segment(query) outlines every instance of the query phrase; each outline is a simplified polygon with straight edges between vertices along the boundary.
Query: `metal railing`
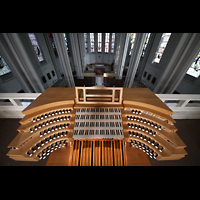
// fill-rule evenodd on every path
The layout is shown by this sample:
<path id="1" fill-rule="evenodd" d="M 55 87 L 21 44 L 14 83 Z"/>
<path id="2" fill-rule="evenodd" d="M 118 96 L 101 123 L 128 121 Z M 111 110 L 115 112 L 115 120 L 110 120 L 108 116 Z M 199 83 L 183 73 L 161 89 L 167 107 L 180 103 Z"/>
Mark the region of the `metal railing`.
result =
<path id="1" fill-rule="evenodd" d="M 175 119 L 200 119 L 200 95 L 198 94 L 156 94 L 156 96 L 162 100 L 173 112 L 172 117 Z M 25 115 L 21 113 L 32 101 L 38 97 L 41 93 L 0 93 L 0 118 L 21 118 Z"/>

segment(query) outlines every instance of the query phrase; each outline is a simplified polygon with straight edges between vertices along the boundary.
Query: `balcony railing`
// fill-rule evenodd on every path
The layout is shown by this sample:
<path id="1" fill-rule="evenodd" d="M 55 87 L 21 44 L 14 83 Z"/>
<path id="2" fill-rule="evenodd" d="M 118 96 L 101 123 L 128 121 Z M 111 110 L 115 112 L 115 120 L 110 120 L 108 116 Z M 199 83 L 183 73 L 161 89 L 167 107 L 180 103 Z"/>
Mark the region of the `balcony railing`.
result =
<path id="1" fill-rule="evenodd" d="M 171 116 L 175 119 L 200 119 L 200 95 L 198 94 L 155 94 L 174 112 Z M 0 118 L 23 118 L 25 115 L 21 113 L 32 101 L 38 97 L 41 93 L 0 93 Z"/>
<path id="2" fill-rule="evenodd" d="M 25 115 L 21 113 L 30 103 L 38 97 L 41 93 L 0 93 L 0 118 L 23 118 L 24 116 Z"/>
<path id="3" fill-rule="evenodd" d="M 155 94 L 174 112 L 171 116 L 175 119 L 200 119 L 200 95 L 198 94 Z"/>

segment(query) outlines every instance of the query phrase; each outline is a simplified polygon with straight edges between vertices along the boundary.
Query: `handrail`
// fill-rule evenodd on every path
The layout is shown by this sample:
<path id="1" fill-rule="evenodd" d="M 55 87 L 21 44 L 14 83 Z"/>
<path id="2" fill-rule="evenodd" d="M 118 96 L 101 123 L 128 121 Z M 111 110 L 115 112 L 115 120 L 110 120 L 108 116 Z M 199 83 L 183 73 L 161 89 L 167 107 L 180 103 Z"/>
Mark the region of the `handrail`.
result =
<path id="1" fill-rule="evenodd" d="M 31 102 L 32 101 L 26 101 L 27 100 L 34 100 L 42 93 L 0 93 L 0 118 L 20 118 L 24 117 L 24 113 L 23 115 L 22 112 Z M 5 100 L 9 100 L 7 101 L 5 102 Z M 2 101 L 3 99 L 4 101 Z M 22 100 L 26 100 L 24 101 Z"/>
<path id="2" fill-rule="evenodd" d="M 156 96 L 162 100 L 174 113 L 172 115 L 173 118 L 176 119 L 200 119 L 200 95 L 198 94 L 156 94 Z"/>
<path id="3" fill-rule="evenodd" d="M 198 94 L 156 94 L 156 96 L 162 100 L 173 112 L 172 117 L 175 119 L 200 119 L 200 95 Z M 37 98 L 41 93 L 0 93 L 0 118 L 21 118 L 25 115 L 20 112 L 23 111 L 27 106 L 27 105 L 31 103 L 31 101 L 26 102 L 26 100 L 33 100 Z M 9 102 L 5 102 L 1 100 L 9 100 Z M 120 88 L 115 88 L 118 89 Z"/>

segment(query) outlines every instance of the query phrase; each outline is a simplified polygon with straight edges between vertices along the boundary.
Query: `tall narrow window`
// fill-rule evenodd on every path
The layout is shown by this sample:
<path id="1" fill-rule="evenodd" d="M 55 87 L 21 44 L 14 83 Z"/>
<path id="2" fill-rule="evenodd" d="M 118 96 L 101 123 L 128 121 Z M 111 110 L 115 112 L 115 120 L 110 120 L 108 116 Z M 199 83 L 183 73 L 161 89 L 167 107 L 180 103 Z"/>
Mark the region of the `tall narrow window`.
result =
<path id="1" fill-rule="evenodd" d="M 163 33 L 161 37 L 161 39 L 156 52 L 153 60 L 152 63 L 155 62 L 155 63 L 159 63 L 166 47 L 169 39 L 171 35 L 171 33 Z"/>
<path id="2" fill-rule="evenodd" d="M 186 73 L 187 74 L 192 76 L 196 78 L 198 78 L 200 74 L 200 51 L 194 60 L 190 67 Z"/>
<path id="3" fill-rule="evenodd" d="M 114 53 L 114 49 L 115 39 L 115 33 L 112 33 L 112 37 L 111 46 L 111 53 Z"/>
<path id="4" fill-rule="evenodd" d="M 67 38 L 66 33 L 63 33 L 65 41 L 66 48 L 69 55 L 68 41 Z"/>
<path id="5" fill-rule="evenodd" d="M 105 52 L 108 53 L 109 51 L 109 39 L 110 33 L 105 33 Z"/>
<path id="6" fill-rule="evenodd" d="M 133 49 L 134 44 L 136 35 L 136 33 L 131 33 L 130 38 L 131 38 L 130 42 L 131 40 L 130 44 L 131 42 L 130 52 L 129 50 L 129 54 L 130 56 Z"/>
<path id="7" fill-rule="evenodd" d="M 143 46 L 143 48 L 141 57 L 144 57 L 145 52 L 147 44 L 148 44 L 149 38 L 151 33 L 148 33 L 146 37 L 145 42 Z"/>
<path id="8" fill-rule="evenodd" d="M 49 33 L 49 37 L 51 42 L 51 46 L 52 45 L 55 56 L 57 56 L 58 58 L 57 48 L 56 48 L 54 40 L 53 35 L 52 33 Z"/>
<path id="9" fill-rule="evenodd" d="M 87 37 L 87 33 L 84 33 L 85 46 L 85 48 L 86 54 L 88 52 L 88 48 Z"/>
<path id="10" fill-rule="evenodd" d="M 98 33 L 98 52 L 102 52 L 102 33 Z"/>
<path id="11" fill-rule="evenodd" d="M 11 71 L 4 59 L 0 56 L 0 76 L 1 76 L 10 72 L 11 72 Z"/>
<path id="12" fill-rule="evenodd" d="M 44 60 L 41 50 L 39 46 L 38 42 L 34 33 L 28 33 L 30 39 L 35 52 L 36 52 L 37 57 L 39 61 L 40 62 Z"/>
<path id="13" fill-rule="evenodd" d="M 90 33 L 90 42 L 91 52 L 95 52 L 94 47 L 94 33 Z"/>

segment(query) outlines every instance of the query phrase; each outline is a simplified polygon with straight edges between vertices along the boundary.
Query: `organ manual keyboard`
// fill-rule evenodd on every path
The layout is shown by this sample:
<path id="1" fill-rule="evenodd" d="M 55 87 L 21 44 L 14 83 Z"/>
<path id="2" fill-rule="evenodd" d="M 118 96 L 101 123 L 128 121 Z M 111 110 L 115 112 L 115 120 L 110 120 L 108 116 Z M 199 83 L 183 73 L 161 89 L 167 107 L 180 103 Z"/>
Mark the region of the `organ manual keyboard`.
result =
<path id="1" fill-rule="evenodd" d="M 93 87 L 57 88 L 49 88 L 44 92 L 21 112 L 26 115 L 20 121 L 21 126 L 18 129 L 19 133 L 8 146 L 10 149 L 7 155 L 14 160 L 27 161 L 38 161 L 46 158 L 50 155 L 51 160 L 54 164 L 63 162 L 63 165 L 96 166 L 112 165 L 117 166 L 134 165 L 134 151 L 138 155 L 137 160 L 147 160 L 149 163 L 148 157 L 157 160 L 175 160 L 183 158 L 187 153 L 184 149 L 186 146 L 177 134 L 177 128 L 174 126 L 175 120 L 170 116 L 173 112 L 152 92 L 147 88 L 121 88 L 97 86 Z"/>
<path id="2" fill-rule="evenodd" d="M 73 138 L 89 139 L 100 138 L 104 139 L 108 138 L 112 139 L 116 137 L 117 138 L 124 138 L 123 131 L 121 112 L 122 111 L 118 108 L 78 108 L 76 112 L 75 124 L 74 129 L 74 133 Z"/>

